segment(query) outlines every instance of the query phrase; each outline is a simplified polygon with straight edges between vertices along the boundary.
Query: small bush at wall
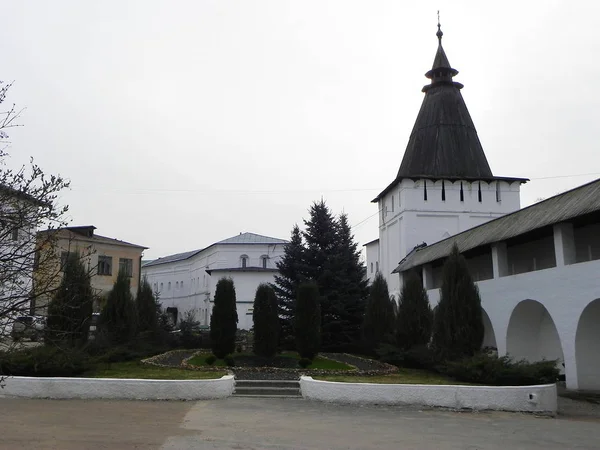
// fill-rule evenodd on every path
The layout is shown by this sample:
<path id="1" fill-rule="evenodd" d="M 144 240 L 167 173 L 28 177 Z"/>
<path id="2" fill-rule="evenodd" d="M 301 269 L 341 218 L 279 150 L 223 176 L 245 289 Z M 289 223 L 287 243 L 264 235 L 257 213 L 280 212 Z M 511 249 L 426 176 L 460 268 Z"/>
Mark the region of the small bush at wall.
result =
<path id="1" fill-rule="evenodd" d="M 205 361 L 208 365 L 212 366 L 217 360 L 216 356 L 212 355 L 206 357 Z"/>
<path id="2" fill-rule="evenodd" d="M 460 381 L 487 385 L 504 386 L 512 386 L 556 383 L 559 377 L 559 371 L 556 360 L 550 361 L 546 360 L 530 363 L 526 361 L 513 361 L 507 356 L 499 357 L 486 353 L 478 353 L 473 356 L 456 361 L 448 362 L 444 365 L 444 373 Z"/>
<path id="3" fill-rule="evenodd" d="M 66 377 L 79 375 L 87 370 L 91 368 L 90 358 L 83 352 L 73 349 L 66 350 L 52 346 L 40 346 L 32 348 L 4 353 L 0 353 L 0 375 L 24 376 L 45 377 Z"/>
<path id="4" fill-rule="evenodd" d="M 235 366 L 235 362 L 234 358 L 230 355 L 229 355 L 222 359 L 224 359 L 224 361 L 228 367 L 231 367 Z"/>
<path id="5" fill-rule="evenodd" d="M 377 353 L 381 361 L 386 363 L 395 365 L 402 368 L 423 369 L 436 372 L 440 371 L 440 361 L 436 352 L 424 345 L 415 346 L 407 350 L 403 350 L 394 345 L 383 345 L 378 348 Z"/>
<path id="6" fill-rule="evenodd" d="M 312 364 L 312 362 L 310 359 L 306 358 L 301 358 L 298 363 L 298 365 L 302 368 L 306 368 Z"/>

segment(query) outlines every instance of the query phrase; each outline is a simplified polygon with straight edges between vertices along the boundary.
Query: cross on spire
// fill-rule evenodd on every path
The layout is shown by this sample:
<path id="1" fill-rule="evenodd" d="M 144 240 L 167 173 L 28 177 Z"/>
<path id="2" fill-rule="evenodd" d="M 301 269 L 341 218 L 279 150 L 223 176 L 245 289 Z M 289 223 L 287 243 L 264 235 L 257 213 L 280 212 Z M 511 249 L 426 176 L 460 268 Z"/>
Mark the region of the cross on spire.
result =
<path id="1" fill-rule="evenodd" d="M 439 9 L 437 12 L 438 22 L 437 24 L 438 30 L 436 34 L 437 38 L 438 36 L 439 43 L 441 46 L 441 41 L 443 34 L 442 30 L 441 32 L 440 18 Z"/>

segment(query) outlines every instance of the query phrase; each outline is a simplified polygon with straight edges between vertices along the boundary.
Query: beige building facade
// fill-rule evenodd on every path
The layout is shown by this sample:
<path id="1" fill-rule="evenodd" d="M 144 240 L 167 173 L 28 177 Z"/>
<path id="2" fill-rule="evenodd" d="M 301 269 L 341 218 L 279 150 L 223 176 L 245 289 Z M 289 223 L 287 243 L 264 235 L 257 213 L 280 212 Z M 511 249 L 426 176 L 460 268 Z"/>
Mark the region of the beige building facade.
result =
<path id="1" fill-rule="evenodd" d="M 130 278 L 130 284 L 132 295 L 136 295 L 140 284 L 141 276 L 141 262 L 143 252 L 147 247 L 96 234 L 94 226 L 79 226 L 75 227 L 67 227 L 58 231 L 43 231 L 38 234 L 38 240 L 43 240 L 44 233 L 54 233 L 53 249 L 47 250 L 53 254 L 42 258 L 45 262 L 42 266 L 37 265 L 34 274 L 34 278 L 39 280 L 43 277 L 52 277 L 52 282 L 57 288 L 62 278 L 62 271 L 67 255 L 71 252 L 76 252 L 80 254 L 85 267 L 91 275 L 91 285 L 99 299 L 95 304 L 94 309 L 99 310 L 107 293 L 112 289 L 120 270 L 124 270 Z M 38 314 L 45 314 L 51 296 L 39 297 L 32 307 Z"/>

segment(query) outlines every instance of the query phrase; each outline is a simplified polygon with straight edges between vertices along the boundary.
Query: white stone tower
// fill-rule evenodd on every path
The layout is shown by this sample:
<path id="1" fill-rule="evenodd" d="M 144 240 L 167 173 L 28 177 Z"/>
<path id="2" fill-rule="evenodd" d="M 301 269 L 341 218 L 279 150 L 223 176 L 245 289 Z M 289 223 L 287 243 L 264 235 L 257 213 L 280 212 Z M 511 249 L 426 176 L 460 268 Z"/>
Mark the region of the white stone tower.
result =
<path id="1" fill-rule="evenodd" d="M 438 23 L 438 46 L 432 68 L 424 75 L 432 81 L 422 89 L 425 96 L 407 145 L 397 176 L 373 201 L 379 207 L 379 244 L 376 253 L 371 243 L 367 258 L 367 270 L 370 271 L 373 254 L 377 256 L 379 269 L 387 279 L 391 294 L 399 295 L 401 279 L 394 271 L 402 259 L 418 245 L 433 243 L 520 208 L 520 184 L 529 180 L 521 178 L 501 177 L 493 175 L 480 142 L 475 128 L 461 93 L 463 85 L 452 80 L 459 72 L 451 67 L 442 45 L 442 32 Z"/>

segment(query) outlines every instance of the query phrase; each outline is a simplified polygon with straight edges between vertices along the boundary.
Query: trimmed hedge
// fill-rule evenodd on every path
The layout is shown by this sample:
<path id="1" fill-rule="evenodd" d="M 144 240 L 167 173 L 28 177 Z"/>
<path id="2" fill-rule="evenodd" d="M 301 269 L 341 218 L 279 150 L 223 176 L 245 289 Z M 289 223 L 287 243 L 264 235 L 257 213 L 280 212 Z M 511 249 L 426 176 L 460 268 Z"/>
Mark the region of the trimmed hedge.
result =
<path id="1" fill-rule="evenodd" d="M 23 350 L 0 353 L 0 374 L 6 376 L 60 377 L 67 377 L 79 375 L 93 367 L 87 354 L 81 351 L 73 349 L 66 350 L 52 346 L 38 346 Z"/>
<path id="2" fill-rule="evenodd" d="M 498 357 L 487 353 L 478 353 L 471 357 L 452 362 L 448 362 L 444 365 L 443 372 L 459 381 L 496 386 L 512 386 L 546 384 L 555 383 L 559 377 L 559 371 L 556 360 L 545 360 L 531 363 L 523 360 L 514 362 L 509 356 Z"/>

